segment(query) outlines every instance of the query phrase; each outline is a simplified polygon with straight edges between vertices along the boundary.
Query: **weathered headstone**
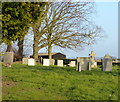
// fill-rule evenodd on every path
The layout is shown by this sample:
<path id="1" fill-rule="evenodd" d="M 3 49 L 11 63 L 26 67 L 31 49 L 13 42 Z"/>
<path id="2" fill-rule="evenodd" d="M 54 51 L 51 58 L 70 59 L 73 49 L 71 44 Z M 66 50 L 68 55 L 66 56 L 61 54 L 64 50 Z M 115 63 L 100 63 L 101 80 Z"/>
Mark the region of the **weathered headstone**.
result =
<path id="1" fill-rule="evenodd" d="M 112 71 L 112 59 L 110 55 L 108 54 L 106 54 L 103 59 L 102 62 L 102 71 Z"/>
<path id="2" fill-rule="evenodd" d="M 74 67 L 76 66 L 76 61 L 70 61 L 69 66 Z"/>
<path id="3" fill-rule="evenodd" d="M 13 65 L 14 53 L 12 52 L 6 52 L 4 55 L 4 65 L 7 67 L 11 67 L 12 63 Z"/>
<path id="4" fill-rule="evenodd" d="M 76 69 L 77 71 L 86 70 L 91 70 L 91 61 L 90 57 L 78 57 L 77 60 L 77 64 Z"/>
<path id="5" fill-rule="evenodd" d="M 50 64 L 50 60 L 48 59 L 43 59 L 43 66 L 49 66 Z"/>
<path id="6" fill-rule="evenodd" d="M 95 51 L 91 51 L 91 55 L 90 53 L 89 55 L 91 59 L 92 64 L 91 67 L 93 68 L 97 68 L 97 62 L 95 62 L 94 56 L 95 56 L 97 55 L 93 52 Z"/>
<path id="7" fill-rule="evenodd" d="M 63 66 L 63 60 L 57 60 L 57 65 L 59 66 Z"/>
<path id="8" fill-rule="evenodd" d="M 35 59 L 31 58 L 29 59 L 28 60 L 28 65 L 30 66 L 34 66 L 35 64 Z"/>
<path id="9" fill-rule="evenodd" d="M 28 58 L 22 58 L 22 64 L 28 64 Z"/>

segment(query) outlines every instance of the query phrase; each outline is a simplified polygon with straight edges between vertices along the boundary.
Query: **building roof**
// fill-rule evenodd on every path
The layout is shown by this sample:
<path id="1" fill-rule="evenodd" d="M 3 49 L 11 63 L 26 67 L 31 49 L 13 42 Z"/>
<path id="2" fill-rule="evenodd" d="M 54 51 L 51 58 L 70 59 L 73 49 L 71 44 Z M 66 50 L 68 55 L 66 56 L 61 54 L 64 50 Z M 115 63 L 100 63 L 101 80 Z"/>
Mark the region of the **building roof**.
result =
<path id="1" fill-rule="evenodd" d="M 47 56 L 49 54 L 47 53 L 39 53 L 38 56 Z M 54 55 L 58 53 L 63 54 L 59 52 L 55 53 L 52 53 L 52 55 Z"/>

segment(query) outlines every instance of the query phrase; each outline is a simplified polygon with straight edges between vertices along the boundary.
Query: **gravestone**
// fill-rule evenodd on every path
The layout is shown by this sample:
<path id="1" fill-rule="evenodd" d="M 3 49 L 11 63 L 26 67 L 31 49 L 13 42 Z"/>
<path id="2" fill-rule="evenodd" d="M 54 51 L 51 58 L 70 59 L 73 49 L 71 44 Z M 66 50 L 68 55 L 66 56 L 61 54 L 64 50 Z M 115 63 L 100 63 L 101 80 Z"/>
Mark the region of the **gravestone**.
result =
<path id="1" fill-rule="evenodd" d="M 22 58 L 22 64 L 28 64 L 28 58 Z"/>
<path id="2" fill-rule="evenodd" d="M 80 72 L 80 71 L 85 70 L 91 70 L 91 61 L 90 57 L 78 57 L 77 59 L 77 63 L 76 70 Z"/>
<path id="3" fill-rule="evenodd" d="M 108 54 L 106 54 L 103 59 L 102 62 L 102 71 L 112 71 L 112 59 L 110 55 Z"/>
<path id="4" fill-rule="evenodd" d="M 97 62 L 93 62 L 91 66 L 93 68 L 97 68 Z"/>
<path id="5" fill-rule="evenodd" d="M 50 65 L 55 65 L 55 61 L 56 60 L 52 59 L 51 58 Z"/>
<path id="6" fill-rule="evenodd" d="M 95 51 L 91 51 L 91 55 L 90 53 L 89 55 L 91 59 L 92 64 L 91 67 L 93 68 L 97 68 L 97 62 L 95 62 L 95 60 L 94 56 L 95 56 L 97 55 L 93 52 Z"/>
<path id="7" fill-rule="evenodd" d="M 48 59 L 43 59 L 43 66 L 49 66 L 50 64 L 50 60 Z"/>
<path id="8" fill-rule="evenodd" d="M 63 66 L 63 60 L 57 60 L 57 66 Z"/>
<path id="9" fill-rule="evenodd" d="M 31 58 L 29 59 L 28 60 L 28 65 L 31 66 L 35 66 L 35 59 Z"/>
<path id="10" fill-rule="evenodd" d="M 70 61 L 69 66 L 74 67 L 76 66 L 76 61 Z"/>
<path id="11" fill-rule="evenodd" d="M 6 52 L 4 55 L 4 66 L 9 67 L 11 67 L 12 63 L 13 65 L 14 53 L 12 52 Z"/>

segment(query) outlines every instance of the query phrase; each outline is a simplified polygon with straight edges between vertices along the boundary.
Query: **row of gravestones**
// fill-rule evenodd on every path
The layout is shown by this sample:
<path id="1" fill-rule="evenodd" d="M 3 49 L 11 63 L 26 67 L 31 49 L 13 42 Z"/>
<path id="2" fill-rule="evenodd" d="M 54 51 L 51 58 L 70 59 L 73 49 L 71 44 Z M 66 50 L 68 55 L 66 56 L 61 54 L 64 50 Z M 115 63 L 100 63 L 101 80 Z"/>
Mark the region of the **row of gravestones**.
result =
<path id="1" fill-rule="evenodd" d="M 77 67 L 75 64 L 75 61 L 71 61 L 69 65 L 70 66 L 75 67 L 76 66 L 76 70 L 80 71 L 85 70 L 91 70 L 91 63 L 92 65 L 90 57 L 86 58 L 87 57 L 83 58 L 79 57 L 77 59 Z M 102 63 L 103 67 L 102 68 L 103 71 L 112 71 L 112 59 L 109 55 L 105 55 L 107 56 L 104 56 Z M 13 63 L 13 54 L 14 56 L 13 52 L 7 52 L 6 54 L 5 52 L 4 59 L 4 65 L 8 67 L 12 67 L 11 66 Z M 35 60 L 30 58 L 23 58 L 23 64 L 26 64 L 34 66 L 35 64 Z M 45 66 L 49 66 L 50 64 L 50 63 L 49 59 L 43 59 L 43 65 Z M 63 66 L 63 60 L 57 60 L 57 65 L 59 66 Z M 54 63 L 54 62 L 53 58 L 51 62 Z M 52 65 L 54 65 L 53 63 Z"/>
<path id="2" fill-rule="evenodd" d="M 83 57 L 85 58 L 78 57 L 77 59 L 77 63 L 76 70 L 80 72 L 83 70 L 91 70 L 92 62 L 90 58 L 91 57 Z M 108 54 L 106 55 L 105 55 L 102 61 L 102 71 L 112 71 L 112 59 Z"/>
<path id="3" fill-rule="evenodd" d="M 7 67 L 11 67 L 12 63 L 13 65 L 14 53 L 12 52 L 6 52 L 4 56 L 4 65 Z M 31 58 L 23 58 L 22 60 L 22 64 L 28 64 L 30 66 L 34 66 L 35 64 L 35 60 Z M 48 59 L 43 59 L 43 65 L 45 66 L 54 65 L 55 64 L 55 60 L 53 59 L 52 58 L 51 63 L 50 65 L 50 60 Z M 57 60 L 57 65 L 59 66 L 63 66 L 63 60 Z M 69 64 L 69 66 L 74 67 L 75 67 L 76 63 L 75 61 L 71 61 Z"/>
<path id="4" fill-rule="evenodd" d="M 22 64 L 26 64 L 34 66 L 35 64 L 35 60 L 31 58 L 23 58 L 22 60 Z M 53 59 L 51 59 L 51 61 L 48 59 L 43 59 L 42 64 L 43 62 L 43 66 L 55 65 L 55 60 Z M 57 60 L 57 66 L 62 66 L 60 67 L 65 66 L 63 64 L 63 60 Z M 76 62 L 75 61 L 71 61 L 69 64 L 69 66 L 74 67 L 76 66 Z"/>

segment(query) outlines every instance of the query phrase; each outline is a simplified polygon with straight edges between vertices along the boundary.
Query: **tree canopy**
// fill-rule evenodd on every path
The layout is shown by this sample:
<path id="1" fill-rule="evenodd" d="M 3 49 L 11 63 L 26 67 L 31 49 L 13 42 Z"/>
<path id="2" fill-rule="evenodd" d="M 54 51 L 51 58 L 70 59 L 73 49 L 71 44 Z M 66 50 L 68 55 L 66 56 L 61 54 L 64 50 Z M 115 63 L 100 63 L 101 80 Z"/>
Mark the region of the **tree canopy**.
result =
<path id="1" fill-rule="evenodd" d="M 41 7 L 45 5 L 45 3 L 43 2 L 3 2 L 2 5 L 2 42 L 3 42 L 9 45 L 10 43 L 11 45 L 11 41 L 17 40 L 17 39 L 22 37 L 26 35 L 25 31 L 27 31 L 30 26 L 30 24 L 36 21 L 39 16 L 41 11 Z"/>

